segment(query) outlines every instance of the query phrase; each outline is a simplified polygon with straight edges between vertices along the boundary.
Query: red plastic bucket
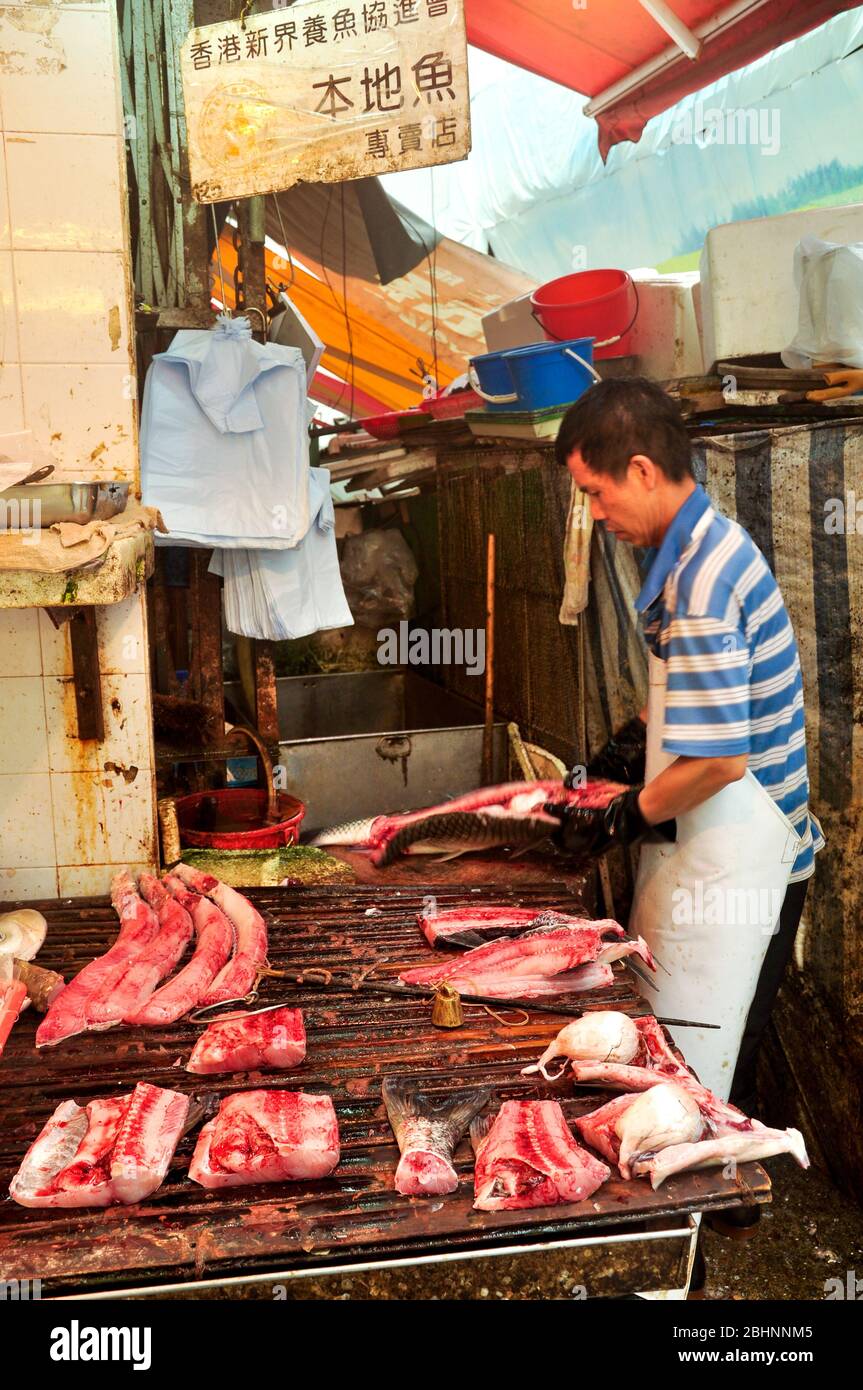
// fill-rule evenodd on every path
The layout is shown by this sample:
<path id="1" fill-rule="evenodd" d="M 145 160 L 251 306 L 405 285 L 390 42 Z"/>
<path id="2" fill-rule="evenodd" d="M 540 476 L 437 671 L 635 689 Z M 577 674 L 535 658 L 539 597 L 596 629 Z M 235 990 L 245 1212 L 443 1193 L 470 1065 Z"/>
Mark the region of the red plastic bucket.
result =
<path id="1" fill-rule="evenodd" d="M 554 280 L 542 286 L 530 296 L 534 315 L 550 341 L 562 341 L 585 337 L 594 337 L 594 360 L 628 355 L 631 351 L 631 331 L 638 313 L 638 298 L 636 286 L 627 272 L 615 268 L 577 272 Z"/>
<path id="2" fill-rule="evenodd" d="M 275 825 L 263 825 L 267 804 L 266 791 L 253 789 L 216 789 L 192 794 L 174 799 L 182 845 L 218 849 L 270 849 L 298 843 L 300 824 L 305 814 L 306 804 L 284 793 L 278 793 L 276 808 L 281 820 Z M 207 811 L 214 822 L 212 830 L 200 828 Z"/>

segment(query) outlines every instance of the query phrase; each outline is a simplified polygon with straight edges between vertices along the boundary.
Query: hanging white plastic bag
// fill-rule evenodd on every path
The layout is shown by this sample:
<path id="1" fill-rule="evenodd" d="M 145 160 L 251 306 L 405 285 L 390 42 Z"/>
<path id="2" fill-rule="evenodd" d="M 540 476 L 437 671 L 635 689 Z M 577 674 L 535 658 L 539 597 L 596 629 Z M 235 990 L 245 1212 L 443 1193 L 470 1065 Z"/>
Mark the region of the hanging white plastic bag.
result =
<path id="1" fill-rule="evenodd" d="M 794 369 L 809 369 L 814 365 L 831 363 L 863 368 L 863 243 L 840 245 L 807 236 L 799 242 L 794 256 L 794 279 L 799 292 L 798 330 L 794 340 L 780 355 L 785 366 Z"/>

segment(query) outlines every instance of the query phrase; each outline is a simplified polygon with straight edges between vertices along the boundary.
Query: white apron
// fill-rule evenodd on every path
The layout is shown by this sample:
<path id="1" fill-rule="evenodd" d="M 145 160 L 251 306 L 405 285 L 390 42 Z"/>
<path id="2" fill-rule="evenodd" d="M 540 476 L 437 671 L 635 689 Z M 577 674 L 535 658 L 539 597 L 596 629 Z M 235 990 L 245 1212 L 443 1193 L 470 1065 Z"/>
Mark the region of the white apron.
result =
<path id="1" fill-rule="evenodd" d="M 642 843 L 630 930 L 645 937 L 660 964 L 654 977 L 659 991 L 646 991 L 655 1014 L 718 1024 L 720 1030 L 669 1029 L 702 1083 L 727 1100 L 746 1020 L 771 935 L 775 929 L 800 839 L 790 822 L 748 769 L 744 778 L 723 788 L 695 809 L 677 817 L 677 843 L 647 839 Z M 662 751 L 667 671 L 665 662 L 650 653 L 646 778 L 649 782 L 675 759 Z"/>

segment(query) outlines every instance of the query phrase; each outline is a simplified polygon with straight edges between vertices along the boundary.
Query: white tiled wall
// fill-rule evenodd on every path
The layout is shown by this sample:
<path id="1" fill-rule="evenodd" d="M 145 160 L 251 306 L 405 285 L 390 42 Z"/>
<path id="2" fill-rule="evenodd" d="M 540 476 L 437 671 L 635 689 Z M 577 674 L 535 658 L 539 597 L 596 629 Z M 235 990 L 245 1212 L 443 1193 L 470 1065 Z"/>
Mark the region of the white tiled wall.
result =
<path id="1" fill-rule="evenodd" d="M 114 2 L 12 5 L 0 2 L 0 435 L 30 428 L 41 455 L 55 462 L 55 479 L 138 479 L 125 159 Z M 156 857 L 154 780 L 145 603 L 141 593 L 123 603 L 97 610 L 105 742 L 78 741 L 68 627 L 57 630 L 39 610 L 0 611 L 0 900 L 103 893 L 119 866 L 152 866 Z"/>
<path id="2" fill-rule="evenodd" d="M 115 3 L 12 5 L 0 2 L 0 120 L 3 124 L 0 169 L 0 430 L 32 430 L 39 461 L 53 461 L 56 479 L 137 479 L 137 449 L 130 355 L 131 313 L 123 113 L 120 105 Z"/>

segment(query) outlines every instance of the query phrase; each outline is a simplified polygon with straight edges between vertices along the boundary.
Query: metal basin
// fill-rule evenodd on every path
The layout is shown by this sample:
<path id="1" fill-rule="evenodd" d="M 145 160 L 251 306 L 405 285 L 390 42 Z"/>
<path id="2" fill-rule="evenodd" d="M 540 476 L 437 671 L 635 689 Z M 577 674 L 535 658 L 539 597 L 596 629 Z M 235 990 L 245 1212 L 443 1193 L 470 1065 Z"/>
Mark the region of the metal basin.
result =
<path id="1" fill-rule="evenodd" d="M 304 835 L 343 821 L 437 804 L 482 785 L 482 709 L 406 669 L 279 678 L 276 683 L 280 734 L 277 786 L 305 803 Z M 492 781 L 505 780 L 507 761 L 506 725 L 494 725 Z M 241 709 L 244 703 L 239 682 L 225 684 L 225 692 Z"/>

